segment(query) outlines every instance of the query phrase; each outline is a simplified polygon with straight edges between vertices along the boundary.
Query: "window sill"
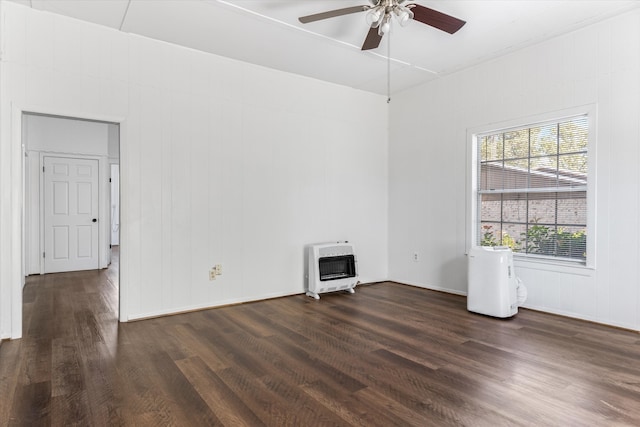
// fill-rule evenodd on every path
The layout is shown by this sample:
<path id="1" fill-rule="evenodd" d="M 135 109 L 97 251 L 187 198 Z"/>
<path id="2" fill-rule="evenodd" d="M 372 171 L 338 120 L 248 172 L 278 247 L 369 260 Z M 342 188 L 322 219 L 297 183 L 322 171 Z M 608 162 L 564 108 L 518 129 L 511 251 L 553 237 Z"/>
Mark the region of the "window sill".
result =
<path id="1" fill-rule="evenodd" d="M 516 267 L 538 270 L 549 271 L 567 274 L 577 275 L 591 277 L 595 272 L 595 267 L 583 264 L 581 261 L 560 260 L 545 258 L 537 258 L 529 256 L 524 256 L 514 253 L 514 263 Z"/>

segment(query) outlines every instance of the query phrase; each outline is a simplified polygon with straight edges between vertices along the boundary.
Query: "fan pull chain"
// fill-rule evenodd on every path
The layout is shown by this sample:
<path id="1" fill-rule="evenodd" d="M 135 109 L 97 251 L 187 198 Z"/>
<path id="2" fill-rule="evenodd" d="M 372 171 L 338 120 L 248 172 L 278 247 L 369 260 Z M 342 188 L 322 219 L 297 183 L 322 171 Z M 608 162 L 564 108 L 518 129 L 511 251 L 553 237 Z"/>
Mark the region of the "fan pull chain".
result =
<path id="1" fill-rule="evenodd" d="M 388 49 L 387 56 L 387 103 L 390 103 L 391 99 L 390 95 L 391 87 L 391 62 L 390 58 L 391 52 L 391 31 L 388 31 L 387 38 L 387 51 Z"/>

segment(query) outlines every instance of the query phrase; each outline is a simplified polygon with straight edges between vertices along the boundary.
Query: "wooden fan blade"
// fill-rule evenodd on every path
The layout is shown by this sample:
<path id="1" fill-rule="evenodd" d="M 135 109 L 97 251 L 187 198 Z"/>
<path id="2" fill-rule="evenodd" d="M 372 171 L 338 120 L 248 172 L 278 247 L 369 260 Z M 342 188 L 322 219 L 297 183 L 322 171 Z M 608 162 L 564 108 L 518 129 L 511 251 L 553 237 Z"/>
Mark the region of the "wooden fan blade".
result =
<path id="1" fill-rule="evenodd" d="M 371 8 L 370 6 L 366 5 L 356 6 L 334 10 L 301 17 L 298 18 L 301 23 L 307 23 L 339 16 L 365 11 Z"/>
<path id="2" fill-rule="evenodd" d="M 411 10 L 414 15 L 413 19 L 451 34 L 453 34 L 459 30 L 466 22 L 451 16 L 417 4 L 411 4 Z"/>
<path id="3" fill-rule="evenodd" d="M 381 42 L 382 36 L 378 34 L 378 28 L 371 27 L 362 46 L 361 50 L 368 50 L 377 48 Z"/>

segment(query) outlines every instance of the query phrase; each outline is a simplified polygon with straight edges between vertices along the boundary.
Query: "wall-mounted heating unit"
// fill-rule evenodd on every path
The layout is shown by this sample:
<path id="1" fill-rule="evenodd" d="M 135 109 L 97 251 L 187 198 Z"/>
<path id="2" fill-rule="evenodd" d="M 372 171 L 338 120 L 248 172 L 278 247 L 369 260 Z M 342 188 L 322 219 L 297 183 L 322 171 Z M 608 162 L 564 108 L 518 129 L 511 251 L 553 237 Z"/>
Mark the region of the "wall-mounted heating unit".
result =
<path id="1" fill-rule="evenodd" d="M 306 259 L 307 266 L 306 267 L 307 290 L 306 294 L 318 300 L 321 293 L 340 291 L 346 291 L 350 293 L 354 293 L 354 289 L 358 283 L 357 261 L 354 246 L 347 242 L 339 242 L 335 243 L 327 243 L 310 245 L 306 247 L 307 254 Z"/>

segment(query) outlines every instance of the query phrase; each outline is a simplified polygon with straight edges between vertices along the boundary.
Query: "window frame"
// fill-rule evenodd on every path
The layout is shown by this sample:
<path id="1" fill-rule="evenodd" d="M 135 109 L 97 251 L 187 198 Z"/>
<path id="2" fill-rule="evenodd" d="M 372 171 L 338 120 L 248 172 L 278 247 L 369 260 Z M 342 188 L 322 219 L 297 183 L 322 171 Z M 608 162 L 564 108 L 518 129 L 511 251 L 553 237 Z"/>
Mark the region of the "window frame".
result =
<path id="1" fill-rule="evenodd" d="M 566 267 L 570 270 L 579 269 L 595 269 L 596 261 L 596 239 L 597 241 L 595 210 L 597 196 L 596 192 L 597 134 L 597 108 L 595 104 L 578 107 L 489 124 L 467 129 L 467 139 L 468 143 L 467 154 L 467 215 L 466 250 L 479 245 L 477 239 L 480 222 L 478 205 L 479 195 L 479 151 L 478 146 L 481 137 L 488 134 L 505 132 L 510 130 L 534 127 L 543 124 L 556 123 L 580 116 L 586 116 L 588 123 L 587 159 L 586 212 L 587 216 L 586 227 L 587 232 L 586 253 L 586 260 L 574 259 L 514 252 L 515 261 L 523 261 L 541 264 L 541 268 L 548 269 L 553 269 Z"/>

